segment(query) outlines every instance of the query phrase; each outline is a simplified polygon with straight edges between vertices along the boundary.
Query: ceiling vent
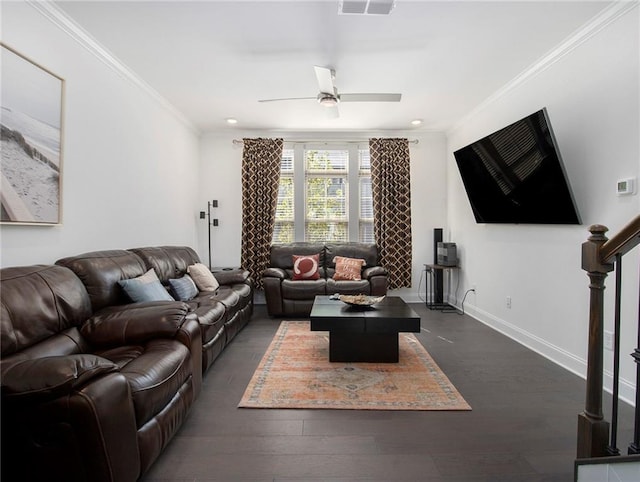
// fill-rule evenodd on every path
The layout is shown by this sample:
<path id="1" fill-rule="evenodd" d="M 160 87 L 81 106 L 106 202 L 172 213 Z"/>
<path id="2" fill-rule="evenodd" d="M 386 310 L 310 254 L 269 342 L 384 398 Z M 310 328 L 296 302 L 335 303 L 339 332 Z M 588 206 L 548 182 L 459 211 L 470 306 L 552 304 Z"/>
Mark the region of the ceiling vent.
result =
<path id="1" fill-rule="evenodd" d="M 395 0 L 339 0 L 339 14 L 364 15 L 389 15 L 395 6 Z"/>

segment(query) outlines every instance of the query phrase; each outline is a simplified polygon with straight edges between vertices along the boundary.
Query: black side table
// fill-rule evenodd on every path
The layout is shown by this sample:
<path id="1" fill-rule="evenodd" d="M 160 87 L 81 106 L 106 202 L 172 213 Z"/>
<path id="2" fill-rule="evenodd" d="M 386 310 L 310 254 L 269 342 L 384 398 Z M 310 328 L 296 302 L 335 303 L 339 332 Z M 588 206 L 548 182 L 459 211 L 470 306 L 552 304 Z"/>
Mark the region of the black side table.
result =
<path id="1" fill-rule="evenodd" d="M 424 264 L 426 273 L 427 271 L 426 284 L 426 306 L 431 310 L 437 310 L 448 313 L 458 313 L 458 309 L 446 302 L 439 300 L 444 300 L 448 298 L 448 293 L 440 293 L 434 279 L 437 271 L 443 272 L 460 269 L 458 266 L 449 266 L 433 264 Z"/>

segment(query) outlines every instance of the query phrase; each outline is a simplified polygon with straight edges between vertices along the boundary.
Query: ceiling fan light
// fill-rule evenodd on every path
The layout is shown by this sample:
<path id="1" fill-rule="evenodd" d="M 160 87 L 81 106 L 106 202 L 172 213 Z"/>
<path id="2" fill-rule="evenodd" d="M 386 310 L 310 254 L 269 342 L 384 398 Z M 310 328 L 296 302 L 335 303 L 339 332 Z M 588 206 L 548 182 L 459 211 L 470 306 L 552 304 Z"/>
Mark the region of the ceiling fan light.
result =
<path id="1" fill-rule="evenodd" d="M 338 97 L 328 94 L 326 94 L 322 93 L 318 95 L 318 101 L 322 106 L 327 107 L 332 107 L 338 104 L 339 100 Z"/>

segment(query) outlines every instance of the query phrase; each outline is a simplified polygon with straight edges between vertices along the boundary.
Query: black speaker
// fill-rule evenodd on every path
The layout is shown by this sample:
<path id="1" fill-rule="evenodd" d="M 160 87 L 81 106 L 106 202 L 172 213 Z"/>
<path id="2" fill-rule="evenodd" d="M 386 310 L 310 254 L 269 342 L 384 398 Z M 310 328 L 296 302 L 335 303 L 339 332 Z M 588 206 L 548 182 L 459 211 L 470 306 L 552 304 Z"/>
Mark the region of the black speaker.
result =
<path id="1" fill-rule="evenodd" d="M 434 291 L 435 299 L 431 302 L 440 304 L 444 302 L 444 298 L 443 296 L 444 292 L 443 281 L 443 269 L 435 269 L 433 273 L 434 277 Z M 438 265 L 438 244 L 443 241 L 443 228 L 434 228 L 434 234 L 433 247 L 434 251 L 433 264 Z"/>

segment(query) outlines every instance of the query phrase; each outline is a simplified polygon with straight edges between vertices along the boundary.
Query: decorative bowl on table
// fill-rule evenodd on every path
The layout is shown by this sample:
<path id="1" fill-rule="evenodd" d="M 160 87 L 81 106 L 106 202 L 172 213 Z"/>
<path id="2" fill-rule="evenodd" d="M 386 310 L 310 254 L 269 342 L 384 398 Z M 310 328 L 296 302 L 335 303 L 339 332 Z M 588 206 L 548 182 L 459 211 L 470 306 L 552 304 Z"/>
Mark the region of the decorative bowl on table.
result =
<path id="1" fill-rule="evenodd" d="M 371 306 L 380 302 L 386 297 L 384 296 L 379 296 L 357 295 L 340 295 L 339 300 L 351 306 L 366 307 Z"/>

